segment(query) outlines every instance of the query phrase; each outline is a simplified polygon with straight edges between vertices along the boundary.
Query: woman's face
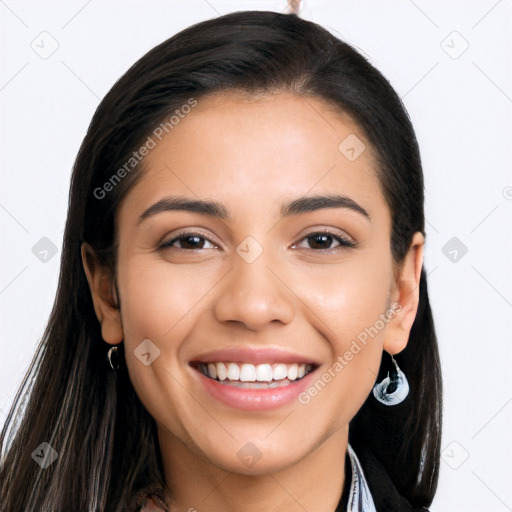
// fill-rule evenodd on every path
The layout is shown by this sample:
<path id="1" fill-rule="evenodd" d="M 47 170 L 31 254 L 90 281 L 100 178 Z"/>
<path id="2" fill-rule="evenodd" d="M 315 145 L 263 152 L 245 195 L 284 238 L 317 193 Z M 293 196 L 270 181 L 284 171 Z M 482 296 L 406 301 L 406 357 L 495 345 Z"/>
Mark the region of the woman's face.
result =
<path id="1" fill-rule="evenodd" d="M 250 100 L 232 92 L 199 99 L 197 105 L 145 156 L 143 176 L 122 202 L 118 214 L 119 245 L 117 278 L 122 320 L 112 311 L 103 317 L 103 337 L 112 344 L 124 340 L 129 376 L 141 401 L 157 422 L 161 446 L 231 471 L 253 475 L 286 468 L 311 455 L 330 438 L 346 439 L 348 424 L 370 392 L 378 373 L 383 348 L 394 354 L 404 347 L 412 319 L 403 304 L 408 300 L 395 284 L 390 246 L 390 213 L 377 179 L 370 146 L 358 126 L 320 100 L 282 93 Z M 198 201 L 215 202 L 218 208 L 200 208 Z M 197 205 L 182 210 L 176 198 Z M 422 256 L 419 250 L 414 258 L 416 273 Z M 338 197 L 332 201 L 311 198 L 323 196 Z"/>

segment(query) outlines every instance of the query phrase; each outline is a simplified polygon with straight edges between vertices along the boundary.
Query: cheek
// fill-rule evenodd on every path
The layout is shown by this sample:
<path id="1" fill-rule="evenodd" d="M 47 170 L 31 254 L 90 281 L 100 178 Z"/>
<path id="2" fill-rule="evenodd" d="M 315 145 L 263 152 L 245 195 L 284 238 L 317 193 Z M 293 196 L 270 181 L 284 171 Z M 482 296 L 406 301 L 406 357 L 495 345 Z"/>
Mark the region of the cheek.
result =
<path id="1" fill-rule="evenodd" d="M 173 410 L 180 401 L 183 391 L 179 383 L 183 380 L 183 359 L 180 355 L 183 347 L 183 341 L 192 330 L 201 306 L 200 301 L 213 286 L 209 284 L 208 273 L 203 273 L 201 279 L 197 279 L 197 272 L 192 265 L 187 269 L 183 266 L 177 271 L 167 262 L 152 261 L 149 263 L 141 258 L 133 257 L 128 264 L 120 265 L 118 271 L 126 361 L 131 381 L 139 397 L 152 416 L 160 419 L 167 425 L 172 424 L 178 416 Z M 166 418 L 160 418 L 162 411 L 166 411 Z M 166 399 L 169 395 L 175 398 L 170 402 Z"/>
<path id="2" fill-rule="evenodd" d="M 302 403 L 310 403 L 313 414 L 324 414 L 328 410 L 335 411 L 338 416 L 334 424 L 340 426 L 351 420 L 367 397 L 375 382 L 380 364 L 387 324 L 391 318 L 388 299 L 391 282 L 391 273 L 384 257 L 380 263 L 369 264 L 362 259 L 338 268 L 335 274 L 331 272 L 303 282 L 303 296 L 307 297 L 306 310 L 311 310 L 310 320 L 323 335 L 330 353 L 329 360 L 320 369 L 316 380 L 303 397 Z"/>
<path id="3" fill-rule="evenodd" d="M 169 262 L 161 261 L 155 261 L 147 262 L 147 257 L 134 258 L 119 277 L 124 286 L 120 291 L 122 298 L 123 328 L 127 337 L 126 342 L 130 345 L 147 338 L 154 339 L 157 344 L 165 345 L 161 349 L 173 345 L 172 340 L 179 339 L 179 333 L 186 332 L 186 327 L 191 321 L 194 315 L 194 309 L 200 306 L 199 301 L 212 287 L 215 280 L 209 278 L 212 273 L 202 268 L 199 279 L 197 268 L 192 265 L 173 266 Z"/>
<path id="4" fill-rule="evenodd" d="M 386 313 L 391 285 L 391 261 L 388 261 L 384 254 L 380 261 L 375 261 L 368 255 L 356 256 L 338 265 L 325 266 L 321 271 L 307 277 L 295 278 L 295 283 L 302 283 L 299 292 L 306 300 L 308 309 L 320 317 L 324 326 L 322 333 L 330 342 L 333 353 L 338 354 L 345 352 L 347 345 L 361 334 L 360 338 L 364 341 L 364 333 L 378 322 L 378 333 L 373 335 L 372 339 L 381 340 L 385 327 L 380 321 L 381 315 Z"/>

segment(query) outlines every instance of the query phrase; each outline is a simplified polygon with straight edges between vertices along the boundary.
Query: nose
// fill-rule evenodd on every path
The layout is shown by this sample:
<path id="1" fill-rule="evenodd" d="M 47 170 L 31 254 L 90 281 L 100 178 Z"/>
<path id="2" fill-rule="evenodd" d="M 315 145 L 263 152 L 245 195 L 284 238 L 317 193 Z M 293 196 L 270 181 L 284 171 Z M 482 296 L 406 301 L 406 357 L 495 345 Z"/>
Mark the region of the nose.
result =
<path id="1" fill-rule="evenodd" d="M 249 330 L 256 331 L 263 329 L 273 322 L 288 324 L 292 322 L 294 316 L 293 293 L 287 285 L 285 279 L 280 278 L 278 270 L 270 266 L 264 251 L 255 262 L 249 263 L 236 255 L 233 267 L 223 281 L 214 310 L 217 321 L 224 322 L 239 323 Z"/>

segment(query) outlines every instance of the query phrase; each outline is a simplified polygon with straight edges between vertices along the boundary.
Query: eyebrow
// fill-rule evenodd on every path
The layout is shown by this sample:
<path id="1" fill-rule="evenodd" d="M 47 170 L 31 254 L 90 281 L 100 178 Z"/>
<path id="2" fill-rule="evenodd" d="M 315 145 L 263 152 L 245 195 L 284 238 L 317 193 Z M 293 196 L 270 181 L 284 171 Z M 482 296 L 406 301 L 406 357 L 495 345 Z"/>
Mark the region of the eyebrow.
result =
<path id="1" fill-rule="evenodd" d="M 203 200 L 197 200 L 179 196 L 170 196 L 162 199 L 155 203 L 142 213 L 138 220 L 137 225 L 148 218 L 163 212 L 174 211 L 187 211 L 210 216 L 224 220 L 230 220 L 231 218 L 228 209 L 225 204 L 217 201 Z M 288 202 L 281 205 L 281 217 L 288 217 L 327 208 L 345 208 L 357 212 L 371 222 L 370 216 L 364 208 L 350 198 L 342 195 L 334 194 L 325 195 L 306 196 Z"/>

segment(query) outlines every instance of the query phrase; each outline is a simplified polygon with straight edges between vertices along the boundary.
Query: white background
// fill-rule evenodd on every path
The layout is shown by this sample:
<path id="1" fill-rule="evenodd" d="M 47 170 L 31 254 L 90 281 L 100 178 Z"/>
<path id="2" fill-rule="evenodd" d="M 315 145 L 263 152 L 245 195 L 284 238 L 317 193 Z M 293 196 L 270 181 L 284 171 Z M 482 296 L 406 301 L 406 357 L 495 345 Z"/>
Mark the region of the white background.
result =
<path id="1" fill-rule="evenodd" d="M 426 187 L 427 242 L 425 260 L 444 373 L 445 396 L 442 470 L 438 492 L 431 511 L 499 512 L 512 510 L 512 387 L 510 383 L 512 360 L 512 229 L 512 35 L 512 4 L 511 0 L 453 1 L 400 0 L 390 1 L 305 0 L 301 17 L 321 24 L 362 51 L 391 82 L 404 101 L 417 132 L 423 157 Z M 94 110 L 118 77 L 149 49 L 192 23 L 237 10 L 255 9 L 285 11 L 285 0 L 234 1 L 208 0 L 155 2 L 86 0 L 61 2 L 0 0 L 1 63 L 0 67 L 1 151 L 0 227 L 2 235 L 0 274 L 1 339 L 0 346 L 0 424 L 4 419 L 48 318 L 56 289 L 71 167 Z M 55 255 L 42 263 L 31 250 L 45 236 L 58 248 Z M 453 236 L 460 241 L 455 263 L 452 246 L 442 249 Z M 58 44 L 56 51 L 44 60 L 34 49 L 47 51 Z M 469 250 L 462 256 L 461 243 Z"/>

